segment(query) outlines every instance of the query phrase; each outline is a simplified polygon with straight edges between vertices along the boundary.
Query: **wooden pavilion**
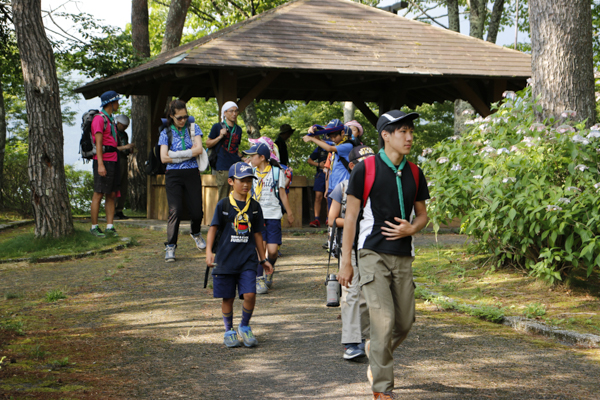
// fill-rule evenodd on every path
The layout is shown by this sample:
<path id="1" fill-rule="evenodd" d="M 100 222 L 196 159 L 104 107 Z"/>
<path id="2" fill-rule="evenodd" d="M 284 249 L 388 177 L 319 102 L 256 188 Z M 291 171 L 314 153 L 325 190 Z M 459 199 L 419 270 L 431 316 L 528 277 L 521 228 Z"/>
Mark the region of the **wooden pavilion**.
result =
<path id="1" fill-rule="evenodd" d="M 412 108 L 423 103 L 461 99 L 468 101 L 483 116 L 490 115 L 490 103 L 501 100 L 504 90 L 521 90 L 531 74 L 531 57 L 526 54 L 454 32 L 398 16 L 394 14 L 348 0 L 296 0 L 167 52 L 144 64 L 110 77 L 91 82 L 77 89 L 86 98 L 96 97 L 108 89 L 127 95 L 147 95 L 150 99 L 148 143 L 156 143 L 158 127 L 168 98 L 172 96 L 187 100 L 193 97 L 216 98 L 219 106 L 229 100 L 236 100 L 241 111 L 253 100 L 267 99 L 288 100 L 352 101 L 374 126 L 378 118 L 365 103 L 372 102 L 378 103 L 380 112 L 406 105 Z M 161 217 L 155 210 L 156 197 L 149 184 L 148 218 Z"/>

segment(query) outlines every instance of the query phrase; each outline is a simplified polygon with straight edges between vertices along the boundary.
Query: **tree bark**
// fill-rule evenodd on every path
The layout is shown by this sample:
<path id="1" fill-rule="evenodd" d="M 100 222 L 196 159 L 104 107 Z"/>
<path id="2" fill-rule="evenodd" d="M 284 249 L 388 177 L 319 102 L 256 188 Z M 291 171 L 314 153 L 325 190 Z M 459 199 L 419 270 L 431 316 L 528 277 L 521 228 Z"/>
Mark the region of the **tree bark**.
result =
<path id="1" fill-rule="evenodd" d="M 149 109 L 149 100 L 148 96 L 132 96 L 132 106 L 131 110 L 132 132 L 131 142 L 134 143 L 136 151 L 132 156 L 128 157 L 129 199 L 132 210 L 141 211 L 146 209 L 147 201 L 147 179 L 144 166 L 147 159 L 148 151 L 147 147 L 149 119 L 148 111 Z M 148 28 L 149 17 L 148 8 L 148 0 L 132 0 L 132 44 L 135 51 L 142 57 L 150 57 L 149 29 Z"/>
<path id="2" fill-rule="evenodd" d="M 485 24 L 486 14 L 487 9 L 486 6 L 486 0 L 470 0 L 470 36 L 478 38 L 483 39 L 484 28 Z"/>
<path id="3" fill-rule="evenodd" d="M 17 42 L 21 58 L 28 117 L 29 137 L 28 172 L 31 185 L 32 202 L 35 222 L 35 237 L 60 237 L 71 234 L 74 230 L 65 178 L 63 147 L 64 139 L 63 135 L 59 89 L 56 73 L 54 55 L 50 44 L 46 36 L 41 14 L 41 0 L 13 0 L 12 5 Z"/>
<path id="4" fill-rule="evenodd" d="M 6 116 L 3 87 L 1 80 L 0 83 L 0 209 L 4 209 L 4 197 L 3 193 L 4 187 L 4 168 L 5 152 L 7 132 L 6 121 Z"/>
<path id="5" fill-rule="evenodd" d="M 191 0 L 171 0 L 169 11 L 167 18 L 165 30 L 165 35 L 164 35 L 161 49 L 161 53 L 169 50 L 178 47 L 180 43 L 186 17 L 189 6 L 190 6 Z"/>
<path id="6" fill-rule="evenodd" d="M 495 0 L 488 28 L 487 42 L 496 43 L 497 37 L 499 30 L 502 15 L 504 11 L 505 0 Z"/>
<path id="7" fill-rule="evenodd" d="M 447 0 L 447 5 L 449 25 L 449 29 L 456 32 L 460 32 L 460 28 L 459 7 L 458 0 Z"/>
<path id="8" fill-rule="evenodd" d="M 595 123 L 595 111 L 591 9 L 589 0 L 529 0 L 530 33 L 531 37 L 533 90 L 534 97 L 540 96 L 539 103 L 542 107 L 542 112 L 537 115 L 540 120 L 553 116 L 558 118 L 564 110 L 574 110 L 578 113 L 575 119 L 582 121 L 586 119 L 588 127 Z"/>
<path id="9" fill-rule="evenodd" d="M 246 126 L 247 132 L 249 137 L 254 138 L 260 138 L 260 127 L 257 114 L 256 115 L 255 103 L 254 99 L 245 109 L 242 115 L 242 117 Z"/>

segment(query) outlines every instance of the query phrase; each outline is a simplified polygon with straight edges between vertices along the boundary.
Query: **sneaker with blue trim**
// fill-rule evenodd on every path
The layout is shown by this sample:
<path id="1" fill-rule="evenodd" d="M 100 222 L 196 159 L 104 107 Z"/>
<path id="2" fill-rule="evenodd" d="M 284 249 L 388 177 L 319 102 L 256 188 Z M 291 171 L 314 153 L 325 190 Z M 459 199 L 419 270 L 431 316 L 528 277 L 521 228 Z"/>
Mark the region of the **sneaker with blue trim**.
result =
<path id="1" fill-rule="evenodd" d="M 268 288 L 266 284 L 265 279 L 264 277 L 257 277 L 256 282 L 256 293 L 259 294 L 268 294 Z"/>
<path id="2" fill-rule="evenodd" d="M 267 274 L 265 278 L 265 281 L 267 288 L 271 289 L 273 282 L 273 275 L 275 274 L 271 273 L 273 274 Z"/>
<path id="3" fill-rule="evenodd" d="M 357 344 L 348 344 L 350 345 L 346 345 L 345 350 L 343 357 L 344 359 L 348 360 L 352 360 L 358 358 L 364 357 L 366 355 L 364 350 L 360 349 Z"/>
<path id="4" fill-rule="evenodd" d="M 118 237 L 118 234 L 115 228 L 113 227 L 109 228 L 107 228 L 104 233 L 106 234 L 104 235 L 112 235 L 114 237 Z"/>
<path id="5" fill-rule="evenodd" d="M 241 345 L 236 332 L 236 331 L 232 329 L 228 331 L 227 331 L 224 336 L 224 344 L 229 348 L 240 347 Z"/>
<path id="6" fill-rule="evenodd" d="M 100 238 L 104 238 L 105 236 L 105 235 L 98 226 L 94 228 L 92 228 L 90 229 L 90 233 L 95 236 Z"/>
<path id="7" fill-rule="evenodd" d="M 203 250 L 206 249 L 206 243 L 204 239 L 202 237 L 201 233 L 195 234 L 197 235 L 191 234 L 191 235 L 196 245 L 196 246 L 199 250 Z"/>
<path id="8" fill-rule="evenodd" d="M 241 338 L 243 342 L 246 347 L 254 347 L 259 344 L 258 343 L 257 339 L 256 339 L 251 330 L 250 326 L 240 326 L 242 325 L 238 326 L 238 334 Z"/>
<path id="9" fill-rule="evenodd" d="M 175 260 L 175 251 L 176 245 L 167 245 L 165 249 L 166 254 L 165 255 L 165 262 L 174 262 Z"/>

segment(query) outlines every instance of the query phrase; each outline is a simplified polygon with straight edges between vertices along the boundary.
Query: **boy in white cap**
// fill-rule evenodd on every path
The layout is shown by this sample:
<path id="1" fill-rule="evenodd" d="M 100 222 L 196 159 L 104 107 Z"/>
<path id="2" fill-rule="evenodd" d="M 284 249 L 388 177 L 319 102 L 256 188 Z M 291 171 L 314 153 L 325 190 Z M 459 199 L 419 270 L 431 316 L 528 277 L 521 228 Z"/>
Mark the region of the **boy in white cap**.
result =
<path id="1" fill-rule="evenodd" d="M 238 148 L 241 142 L 242 130 L 240 126 L 236 123 L 239 112 L 237 104 L 232 101 L 228 101 L 221 107 L 221 118 L 222 122 L 215 123 L 212 127 L 206 143 L 207 148 L 212 148 L 216 146 L 217 156 L 216 164 L 213 169 L 213 175 L 216 175 L 219 200 L 228 196 L 230 191 L 230 186 L 228 182 L 228 172 L 230 167 L 234 164 L 241 161 L 241 155 Z"/>

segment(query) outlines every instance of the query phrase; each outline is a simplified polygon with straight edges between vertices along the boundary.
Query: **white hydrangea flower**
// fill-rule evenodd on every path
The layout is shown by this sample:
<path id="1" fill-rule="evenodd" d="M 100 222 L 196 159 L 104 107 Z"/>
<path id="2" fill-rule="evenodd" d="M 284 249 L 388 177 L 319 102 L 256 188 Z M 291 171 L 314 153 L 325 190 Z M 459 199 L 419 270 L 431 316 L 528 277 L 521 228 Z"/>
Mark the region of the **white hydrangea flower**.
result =
<path id="1" fill-rule="evenodd" d="M 497 150 L 490 146 L 486 146 L 480 150 L 483 152 L 490 153 L 495 151 Z"/>
<path id="2" fill-rule="evenodd" d="M 572 142 L 576 143 L 580 143 L 584 145 L 588 145 L 590 143 L 589 140 L 586 139 L 580 135 L 576 134 L 571 139 Z"/>
<path id="3" fill-rule="evenodd" d="M 577 114 L 577 112 L 573 110 L 566 110 L 561 113 L 561 117 L 564 118 L 571 117 L 575 117 Z"/>
<path id="4" fill-rule="evenodd" d="M 490 143 L 490 140 L 486 140 L 482 143 L 486 145 Z"/>
<path id="5" fill-rule="evenodd" d="M 465 121 L 464 124 L 467 125 L 471 125 L 475 124 L 475 121 L 471 120 L 467 120 L 469 121 Z"/>
<path id="6" fill-rule="evenodd" d="M 453 167 L 452 165 L 451 171 L 460 171 L 462 168 L 460 164 L 456 163 L 457 164 L 453 164 Z"/>
<path id="7" fill-rule="evenodd" d="M 517 97 L 516 93 L 513 91 L 505 91 L 502 95 L 503 97 L 511 100 L 515 100 Z"/>
<path id="8" fill-rule="evenodd" d="M 599 189 L 600 189 L 600 183 L 596 183 L 595 185 L 594 183 L 594 188 Z"/>
<path id="9" fill-rule="evenodd" d="M 570 199 L 566 198 L 560 198 L 559 197 L 558 202 L 566 204 L 568 204 L 572 201 Z"/>
<path id="10" fill-rule="evenodd" d="M 462 113 L 462 115 L 473 115 L 474 113 L 474 111 L 469 109 L 465 110 Z"/>
<path id="11" fill-rule="evenodd" d="M 511 146 L 510 150 L 511 152 L 515 152 L 519 150 L 517 146 L 516 145 L 512 145 L 514 146 Z"/>
<path id="12" fill-rule="evenodd" d="M 600 138 L 600 131 L 598 130 L 593 130 L 586 136 L 588 139 L 595 138 Z"/>
<path id="13" fill-rule="evenodd" d="M 575 169 L 577 169 L 583 172 L 584 171 L 590 168 L 582 164 L 580 164 L 576 166 Z"/>
<path id="14" fill-rule="evenodd" d="M 577 191 L 581 192 L 581 189 L 577 188 L 579 187 L 570 186 L 565 188 L 566 191 Z"/>
<path id="15" fill-rule="evenodd" d="M 429 154 L 433 153 L 433 149 L 431 148 L 425 148 L 422 153 L 422 156 L 425 156 Z"/>
<path id="16" fill-rule="evenodd" d="M 497 150 L 497 154 L 499 155 L 504 153 L 508 154 L 511 152 L 507 149 L 505 148 L 501 148 Z"/>
<path id="17" fill-rule="evenodd" d="M 555 211 L 561 211 L 562 209 L 562 208 L 556 205 L 547 205 L 546 207 L 546 211 L 550 211 L 548 212 Z"/>
<path id="18" fill-rule="evenodd" d="M 533 80 L 532 78 L 528 78 L 526 81 L 528 86 L 532 86 L 533 84 Z"/>
<path id="19" fill-rule="evenodd" d="M 450 160 L 446 157 L 441 157 L 436 160 L 439 164 L 442 164 L 447 162 Z"/>
<path id="20" fill-rule="evenodd" d="M 540 123 L 535 123 L 531 125 L 530 128 L 531 131 L 543 132 L 546 128 L 546 127 L 544 124 Z"/>
<path id="21" fill-rule="evenodd" d="M 427 183 L 427 185 L 428 187 L 435 186 L 435 183 L 430 181 L 430 182 Z"/>
<path id="22" fill-rule="evenodd" d="M 476 179 L 481 179 L 484 177 L 481 175 L 474 175 L 473 178 Z"/>
<path id="23" fill-rule="evenodd" d="M 572 126 L 564 124 L 556 128 L 556 130 L 557 132 L 563 134 L 561 133 L 571 132 L 575 132 L 575 130 Z"/>
<path id="24" fill-rule="evenodd" d="M 471 153 L 473 154 L 471 155 L 475 156 L 479 154 L 478 152 Z M 599 151 L 600 153 L 600 148 Z"/>
<path id="25" fill-rule="evenodd" d="M 600 130 L 600 124 L 597 124 L 593 125 L 591 128 L 590 126 L 590 130 L 594 131 L 595 129 L 596 131 Z"/>
<path id="26" fill-rule="evenodd" d="M 460 140 L 460 136 L 456 135 L 452 136 L 451 136 L 447 139 L 450 139 L 454 141 L 458 140 L 459 138 Z"/>
<path id="27" fill-rule="evenodd" d="M 514 183 L 515 181 L 516 183 L 516 178 L 512 177 L 507 177 L 502 180 L 503 183 L 506 183 L 510 181 Z"/>
<path id="28" fill-rule="evenodd" d="M 417 158 L 418 162 L 421 163 L 421 164 L 426 162 L 428 160 L 424 157 L 419 155 Z"/>

